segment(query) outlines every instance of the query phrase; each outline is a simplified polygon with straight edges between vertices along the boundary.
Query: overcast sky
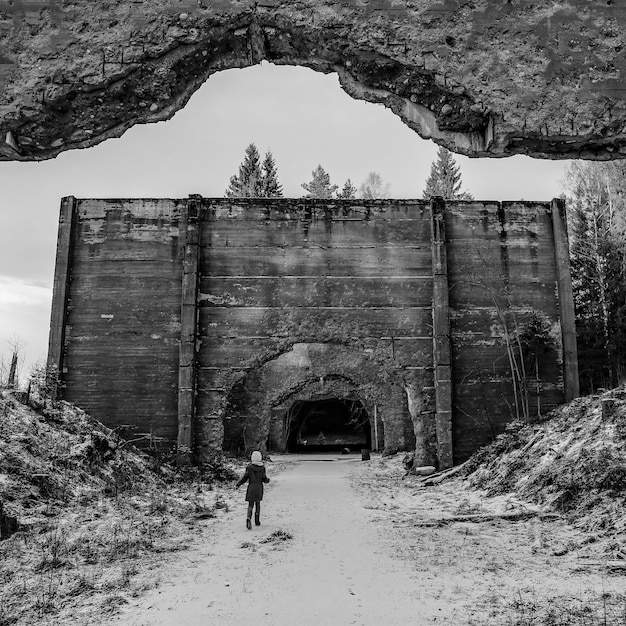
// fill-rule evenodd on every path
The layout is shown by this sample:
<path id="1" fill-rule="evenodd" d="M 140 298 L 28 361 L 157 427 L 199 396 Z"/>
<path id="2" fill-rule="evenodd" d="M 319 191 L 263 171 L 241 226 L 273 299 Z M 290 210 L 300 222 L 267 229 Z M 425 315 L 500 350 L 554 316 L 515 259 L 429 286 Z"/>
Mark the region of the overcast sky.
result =
<path id="1" fill-rule="evenodd" d="M 54 160 L 38 163 L 0 163 L 2 218 L 0 233 L 0 354 L 8 358 L 10 340 L 16 335 L 24 341 L 27 366 L 46 355 L 60 197 L 68 195 L 85 198 L 112 197 L 185 197 L 193 192 L 209 197 L 222 197 L 232 174 L 236 173 L 247 145 L 254 141 L 262 155 L 270 148 L 276 160 L 285 196 L 298 197 L 305 193 L 300 183 L 310 181 L 312 170 L 320 163 L 340 188 L 348 177 L 357 187 L 370 171 L 377 171 L 390 186 L 392 198 L 420 198 L 438 146 L 423 140 L 383 106 L 353 100 L 340 89 L 337 76 L 320 74 L 304 68 L 274 66 L 266 63 L 252 68 L 225 71 L 212 76 L 193 96 L 186 107 L 167 122 L 133 127 L 120 139 L 110 140 L 93 148 L 63 153 Z M 568 162 L 534 160 L 523 156 L 504 159 L 471 159 L 457 155 L 465 188 L 479 200 L 548 200 L 561 194 Z"/>

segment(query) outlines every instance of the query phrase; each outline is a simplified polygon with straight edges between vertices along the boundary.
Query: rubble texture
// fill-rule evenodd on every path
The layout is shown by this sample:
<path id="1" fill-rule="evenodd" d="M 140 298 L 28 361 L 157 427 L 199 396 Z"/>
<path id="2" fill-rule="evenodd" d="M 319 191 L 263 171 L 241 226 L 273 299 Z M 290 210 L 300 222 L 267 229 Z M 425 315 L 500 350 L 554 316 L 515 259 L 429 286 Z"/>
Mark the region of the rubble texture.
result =
<path id="1" fill-rule="evenodd" d="M 475 0 L 470 2 L 415 0 L 403 3 L 392 0 L 303 0 L 299 2 L 232 0 L 147 0 L 91 2 L 0 0 L 0 158 L 7 160 L 42 160 L 68 149 L 91 146 L 107 138 L 118 136 L 135 124 L 169 119 L 212 73 L 229 68 L 249 66 L 267 60 L 278 64 L 301 65 L 323 72 L 337 72 L 344 89 L 353 97 L 385 104 L 421 135 L 469 156 L 503 156 L 526 153 L 535 157 L 609 159 L 626 155 L 626 111 L 623 84 L 626 9 L 622 2 L 582 0 L 544 3 L 521 0 Z"/>

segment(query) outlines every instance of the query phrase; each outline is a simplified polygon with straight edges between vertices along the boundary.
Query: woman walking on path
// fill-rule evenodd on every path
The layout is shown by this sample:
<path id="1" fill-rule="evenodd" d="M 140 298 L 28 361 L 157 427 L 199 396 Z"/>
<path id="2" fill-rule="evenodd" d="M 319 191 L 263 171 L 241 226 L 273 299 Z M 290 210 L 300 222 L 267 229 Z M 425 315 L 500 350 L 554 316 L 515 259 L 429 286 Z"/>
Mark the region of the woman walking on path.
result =
<path id="1" fill-rule="evenodd" d="M 251 458 L 251 463 L 246 467 L 243 477 L 236 483 L 236 489 L 246 482 L 249 482 L 247 489 L 245 498 L 248 503 L 246 527 L 251 530 L 251 520 L 253 508 L 255 506 L 255 525 L 260 526 L 260 503 L 263 497 L 263 483 L 268 483 L 269 479 L 266 474 L 266 469 L 263 463 L 260 451 L 253 451 Z"/>

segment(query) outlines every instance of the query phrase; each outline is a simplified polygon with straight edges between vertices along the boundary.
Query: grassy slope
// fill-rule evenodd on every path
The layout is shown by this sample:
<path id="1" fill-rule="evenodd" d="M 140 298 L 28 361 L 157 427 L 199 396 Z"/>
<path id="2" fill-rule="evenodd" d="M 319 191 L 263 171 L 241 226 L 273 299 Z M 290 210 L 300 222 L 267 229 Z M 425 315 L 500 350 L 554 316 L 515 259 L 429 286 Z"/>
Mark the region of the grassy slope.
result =
<path id="1" fill-rule="evenodd" d="M 552 510 L 563 513 L 577 527 L 604 540 L 615 558 L 626 558 L 626 400 L 626 389 L 622 388 L 596 396 L 580 398 L 555 410 L 548 421 L 534 425 L 514 424 L 491 445 L 478 452 L 468 463 L 465 470 L 469 484 L 474 487 L 484 489 L 491 495 L 508 492 Z M 601 401 L 614 398 L 613 409 L 603 418 Z"/>
<path id="2" fill-rule="evenodd" d="M 158 468 L 152 459 L 123 444 L 115 434 L 67 402 L 39 413 L 21 404 L 5 392 L 0 392 L 0 505 L 6 517 L 19 521 L 19 530 L 9 536 L 0 541 L 0 625 L 44 623 L 53 624 L 97 623 L 118 605 L 154 583 L 150 570 L 158 566 L 158 553 L 186 548 L 197 520 L 216 515 L 219 509 L 227 507 L 228 496 L 213 476 L 177 475 L 165 466 Z M 232 462 L 216 467 L 224 478 L 231 478 L 239 468 Z"/>

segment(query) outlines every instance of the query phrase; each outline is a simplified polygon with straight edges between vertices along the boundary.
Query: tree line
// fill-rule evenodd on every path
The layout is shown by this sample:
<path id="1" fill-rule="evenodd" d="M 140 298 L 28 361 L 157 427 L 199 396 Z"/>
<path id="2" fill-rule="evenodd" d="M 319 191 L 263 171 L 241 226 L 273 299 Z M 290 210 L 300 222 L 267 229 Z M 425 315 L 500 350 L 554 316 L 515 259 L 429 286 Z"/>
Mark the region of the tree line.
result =
<path id="1" fill-rule="evenodd" d="M 624 381 L 626 369 L 626 165 L 623 161 L 607 162 L 574 162 L 567 172 L 567 202 L 569 241 L 578 349 L 581 391 L 589 393 L 601 388 L 611 388 Z"/>
<path id="2" fill-rule="evenodd" d="M 603 162 L 581 162 L 573 162 L 568 171 L 567 183 L 568 230 L 578 345 L 581 390 L 588 393 L 604 387 L 609 388 L 623 382 L 626 377 L 626 238 L 626 165 L 623 161 Z M 268 150 L 263 161 L 253 143 L 246 148 L 244 159 L 226 191 L 226 197 L 282 197 L 283 193 L 272 152 Z M 301 184 L 308 198 L 371 199 L 390 197 L 390 187 L 377 172 L 370 172 L 358 189 L 349 178 L 340 189 L 320 163 L 312 172 L 310 180 Z M 473 196 L 463 188 L 460 167 L 447 149 L 440 147 L 427 177 L 422 195 L 425 200 L 438 195 L 446 199 L 472 200 Z"/>
<path id="3" fill-rule="evenodd" d="M 262 161 L 256 144 L 252 143 L 246 148 L 243 160 L 236 174 L 231 177 L 224 196 L 231 198 L 244 197 L 277 198 L 283 197 L 283 188 L 279 181 L 276 163 L 271 150 L 267 150 Z M 348 178 L 340 189 L 337 184 L 333 184 L 327 171 L 319 164 L 312 172 L 310 181 L 302 183 L 301 187 L 306 191 L 305 197 L 311 198 L 364 199 L 380 199 L 389 198 L 391 194 L 390 184 L 385 182 L 378 172 L 370 172 L 358 188 Z M 462 185 L 460 169 L 452 155 L 447 149 L 440 147 L 436 158 L 432 165 L 423 193 L 425 199 L 435 196 L 441 196 L 447 199 L 472 200 L 473 196 L 466 191 L 461 190 Z"/>
<path id="4" fill-rule="evenodd" d="M 581 162 L 571 164 L 566 177 L 567 194 L 563 196 L 566 201 L 579 362 L 581 392 L 589 393 L 601 388 L 611 388 L 626 380 L 626 163 L 622 161 L 602 162 Z M 283 198 L 283 188 L 278 179 L 278 167 L 269 149 L 262 160 L 256 146 L 252 143 L 246 148 L 244 158 L 236 174 L 231 177 L 226 193 L 226 197 L 254 197 Z M 347 199 L 359 197 L 366 199 L 386 198 L 390 196 L 390 187 L 377 172 L 370 172 L 358 189 L 348 178 L 341 188 L 332 182 L 329 174 L 319 164 L 312 172 L 311 180 L 302 184 L 306 197 Z M 438 196 L 448 199 L 473 200 L 472 195 L 463 189 L 460 168 L 449 151 L 441 147 L 433 163 L 423 191 L 423 199 Z M 10 358 L 0 355 L 0 387 L 17 385 L 23 347 L 15 338 L 11 343 Z"/>

